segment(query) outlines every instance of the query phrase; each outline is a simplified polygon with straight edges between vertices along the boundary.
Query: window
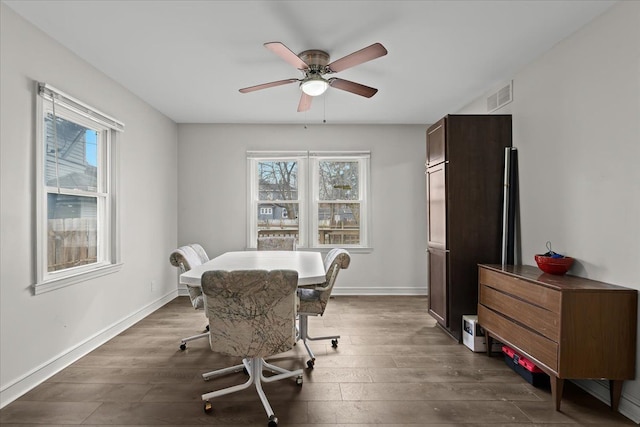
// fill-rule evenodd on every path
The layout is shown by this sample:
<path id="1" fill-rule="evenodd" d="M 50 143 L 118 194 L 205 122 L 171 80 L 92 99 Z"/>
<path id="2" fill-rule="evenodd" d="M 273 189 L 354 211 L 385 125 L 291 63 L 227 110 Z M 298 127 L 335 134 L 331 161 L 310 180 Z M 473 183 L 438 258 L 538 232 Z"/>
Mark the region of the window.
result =
<path id="1" fill-rule="evenodd" d="M 40 83 L 38 87 L 37 160 L 38 195 L 37 206 L 38 215 L 37 238 L 37 282 L 35 286 L 36 293 L 44 292 L 114 271 L 119 267 L 118 255 L 115 172 L 116 158 L 115 154 L 117 131 L 124 129 L 122 124 L 50 86 Z"/>
<path id="2" fill-rule="evenodd" d="M 335 152 L 248 152 L 248 182 L 249 202 L 247 247 L 256 247 L 257 236 L 296 236 L 298 247 L 334 247 L 369 248 L 369 212 L 368 207 L 369 153 Z"/>
<path id="3" fill-rule="evenodd" d="M 248 219 L 248 247 L 256 248 L 258 236 L 295 236 L 299 245 L 306 241 L 306 232 L 300 226 L 304 206 L 301 202 L 306 186 L 305 174 L 307 159 L 306 152 L 282 153 L 274 153 L 254 152 L 248 154 L 248 176 L 250 200 L 248 204 L 249 208 Z"/>
<path id="4" fill-rule="evenodd" d="M 339 153 L 331 154 L 311 153 L 312 193 L 312 226 L 313 246 L 368 246 L 367 201 L 366 193 L 367 189 L 369 158 L 369 154 L 359 154 L 347 155 Z"/>

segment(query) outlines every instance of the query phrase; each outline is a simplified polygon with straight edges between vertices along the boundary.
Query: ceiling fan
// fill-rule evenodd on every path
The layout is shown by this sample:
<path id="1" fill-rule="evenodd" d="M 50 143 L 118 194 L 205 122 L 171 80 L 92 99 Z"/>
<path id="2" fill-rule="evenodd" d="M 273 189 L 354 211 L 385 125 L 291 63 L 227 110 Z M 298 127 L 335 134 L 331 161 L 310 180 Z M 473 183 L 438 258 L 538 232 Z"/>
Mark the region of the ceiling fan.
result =
<path id="1" fill-rule="evenodd" d="M 386 55 L 387 51 L 382 44 L 376 43 L 329 63 L 330 57 L 326 51 L 313 49 L 304 51 L 297 55 L 280 42 L 268 42 L 263 45 L 302 72 L 305 76 L 299 80 L 294 78 L 276 81 L 239 89 L 240 93 L 247 93 L 259 90 L 283 85 L 298 82 L 302 92 L 297 111 L 301 112 L 309 110 L 313 97 L 323 94 L 330 86 L 345 91 L 369 98 L 377 93 L 377 89 L 354 82 L 334 77 L 325 80 L 324 75 L 339 72 L 363 63 Z"/>

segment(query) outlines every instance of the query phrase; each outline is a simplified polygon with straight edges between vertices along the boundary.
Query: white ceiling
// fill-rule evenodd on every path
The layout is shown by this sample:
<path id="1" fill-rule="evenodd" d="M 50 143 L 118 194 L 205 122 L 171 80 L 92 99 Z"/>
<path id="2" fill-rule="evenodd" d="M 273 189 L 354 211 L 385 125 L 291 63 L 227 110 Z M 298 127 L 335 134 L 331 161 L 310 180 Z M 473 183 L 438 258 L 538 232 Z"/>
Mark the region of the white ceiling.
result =
<path id="1" fill-rule="evenodd" d="M 321 123 L 427 124 L 457 109 L 509 79 L 524 66 L 614 4 L 610 1 L 328 1 L 78 1 L 33 1 L 2 0 L 11 8 L 82 58 L 178 123 Z M 388 55 L 333 75 L 377 88 L 379 92 L 369 99 L 333 88 L 315 100 L 309 112 L 296 113 L 300 92 L 296 83 L 246 94 L 238 93 L 239 88 L 290 78 L 300 78 L 302 74 L 262 45 L 270 41 L 280 41 L 296 53 L 309 49 L 324 49 L 335 60 L 378 41 L 388 49 Z M 68 93 L 79 96 L 76 87 Z M 517 99 L 517 83 L 513 94 Z"/>

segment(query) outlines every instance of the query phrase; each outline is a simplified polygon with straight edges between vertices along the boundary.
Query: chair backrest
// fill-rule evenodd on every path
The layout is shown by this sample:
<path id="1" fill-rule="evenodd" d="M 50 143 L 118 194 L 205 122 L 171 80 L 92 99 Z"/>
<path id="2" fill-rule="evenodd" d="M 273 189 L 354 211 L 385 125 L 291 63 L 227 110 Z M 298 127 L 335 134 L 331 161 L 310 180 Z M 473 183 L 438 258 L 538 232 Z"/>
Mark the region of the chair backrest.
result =
<path id="1" fill-rule="evenodd" d="M 189 246 L 194 250 L 200 259 L 201 264 L 202 264 L 210 260 L 206 252 L 203 247 L 200 244 L 194 243 L 187 245 Z"/>
<path id="2" fill-rule="evenodd" d="M 172 252 L 169 257 L 170 263 L 174 266 L 179 268 L 181 273 L 188 271 L 195 266 L 202 264 L 201 260 L 199 256 L 193 248 L 189 245 L 185 245 L 180 247 Z"/>
<path id="3" fill-rule="evenodd" d="M 277 250 L 286 251 L 284 250 L 295 251 L 297 248 L 296 239 L 292 236 L 271 236 L 269 237 L 258 237 L 257 242 L 257 250 Z"/>
<path id="4" fill-rule="evenodd" d="M 322 292 L 320 299 L 323 306 L 326 306 L 330 296 L 338 274 L 341 269 L 348 269 L 350 262 L 350 255 L 347 250 L 339 248 L 334 248 L 328 252 L 325 258 L 324 263 L 326 274 L 326 282 L 315 289 L 321 288 Z"/>
<path id="5" fill-rule="evenodd" d="M 182 246 L 171 253 L 169 259 L 172 265 L 179 268 L 181 273 L 185 272 L 198 265 L 200 265 L 209 260 L 208 256 L 200 244 L 191 244 L 189 245 Z M 191 302 L 195 309 L 204 309 L 204 302 L 201 289 L 195 287 L 187 286 Z"/>
<path id="6" fill-rule="evenodd" d="M 205 272 L 202 277 L 202 288 L 206 298 L 206 309 L 210 324 L 210 344 L 213 351 L 233 356 L 248 357 L 264 357 L 284 352 L 293 348 L 295 341 L 295 319 L 296 295 L 298 272 L 291 270 L 253 270 L 225 271 L 216 270 Z"/>
<path id="7" fill-rule="evenodd" d="M 299 312 L 304 314 L 323 315 L 327 305 L 338 274 L 340 270 L 348 268 L 350 261 L 350 256 L 347 250 L 336 248 L 330 251 L 325 258 L 324 263 L 326 274 L 326 279 L 324 283 L 316 285 L 313 289 L 306 288 L 299 288 L 300 305 Z"/>

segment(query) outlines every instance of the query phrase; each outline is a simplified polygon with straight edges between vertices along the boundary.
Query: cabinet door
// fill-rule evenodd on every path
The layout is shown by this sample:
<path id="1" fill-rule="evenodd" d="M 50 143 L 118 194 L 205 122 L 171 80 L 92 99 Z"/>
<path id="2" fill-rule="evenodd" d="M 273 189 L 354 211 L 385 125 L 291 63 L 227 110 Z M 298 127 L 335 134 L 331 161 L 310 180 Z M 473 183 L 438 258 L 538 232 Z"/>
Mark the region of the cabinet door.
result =
<path id="1" fill-rule="evenodd" d="M 427 203 L 427 221 L 428 247 L 436 247 L 442 249 L 447 249 L 447 194 L 446 187 L 447 163 L 441 163 L 438 165 L 427 169 L 426 173 Z"/>
<path id="2" fill-rule="evenodd" d="M 434 248 L 428 248 L 428 264 L 429 296 L 429 313 L 441 324 L 445 327 L 448 327 L 448 309 L 447 305 L 448 297 L 448 251 Z"/>
<path id="3" fill-rule="evenodd" d="M 444 118 L 431 126 L 427 131 L 427 166 L 433 166 L 446 160 L 445 120 Z"/>

